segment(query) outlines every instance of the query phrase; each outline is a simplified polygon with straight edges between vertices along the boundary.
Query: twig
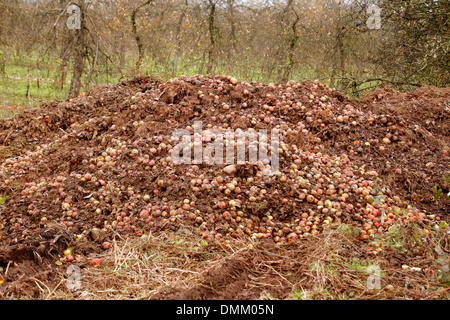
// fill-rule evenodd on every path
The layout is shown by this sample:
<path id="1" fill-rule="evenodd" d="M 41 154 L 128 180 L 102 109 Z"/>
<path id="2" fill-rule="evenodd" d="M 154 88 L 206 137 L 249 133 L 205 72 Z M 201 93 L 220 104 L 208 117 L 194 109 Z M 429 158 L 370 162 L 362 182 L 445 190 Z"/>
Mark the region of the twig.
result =
<path id="1" fill-rule="evenodd" d="M 9 261 L 7 265 L 5 273 L 5 277 L 6 277 L 9 269 L 9 267 L 12 261 Z"/>
<path id="2" fill-rule="evenodd" d="M 123 241 L 125 241 L 125 239 L 118 233 L 112 228 L 110 227 L 107 228 L 110 230 Z"/>
<path id="3" fill-rule="evenodd" d="M 41 281 L 34 277 L 29 278 L 34 281 L 40 290 L 45 293 L 44 289 L 42 289 L 39 285 L 39 283 L 44 286 L 47 290 L 48 292 L 52 292 L 51 291 L 47 285 Z"/>
<path id="4" fill-rule="evenodd" d="M 189 270 L 185 270 L 177 268 L 167 268 L 164 270 L 171 271 L 178 271 L 183 273 L 187 273 L 198 274 L 198 272 L 193 271 Z"/>
<path id="5" fill-rule="evenodd" d="M 61 280 L 55 288 L 47 295 L 46 299 L 49 299 L 52 294 L 54 293 L 64 280 L 64 278 L 61 279 Z"/>
<path id="6" fill-rule="evenodd" d="M 423 300 L 427 300 L 437 295 L 441 295 L 440 294 L 450 290 L 450 287 L 448 287 L 446 288 L 436 292 L 433 294 L 423 299 Z"/>
<path id="7" fill-rule="evenodd" d="M 289 283 L 289 285 L 293 286 L 293 283 L 291 282 L 278 272 L 271 266 L 266 264 L 263 265 L 267 267 L 270 269 L 283 279 L 287 282 Z"/>

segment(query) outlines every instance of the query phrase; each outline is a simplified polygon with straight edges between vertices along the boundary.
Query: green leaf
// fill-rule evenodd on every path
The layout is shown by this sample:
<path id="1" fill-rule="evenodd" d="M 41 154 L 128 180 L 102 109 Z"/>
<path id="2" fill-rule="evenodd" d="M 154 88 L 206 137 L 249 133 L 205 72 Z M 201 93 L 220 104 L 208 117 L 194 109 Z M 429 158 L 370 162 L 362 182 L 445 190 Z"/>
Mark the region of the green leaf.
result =
<path id="1" fill-rule="evenodd" d="M 396 206 L 394 208 L 394 212 L 396 216 L 398 216 L 401 210 L 402 209 Z"/>
<path id="2" fill-rule="evenodd" d="M 354 237 L 360 236 L 359 235 L 360 233 L 360 229 L 355 227 L 355 228 L 352 229 L 352 233 Z"/>
<path id="3" fill-rule="evenodd" d="M 441 189 L 440 189 L 439 185 L 435 185 L 435 186 L 432 190 L 432 191 L 434 194 L 434 200 L 438 200 L 443 194 L 443 190 Z"/>
<path id="4" fill-rule="evenodd" d="M 441 221 L 439 224 L 439 227 L 443 229 L 448 229 L 448 225 L 445 221 Z"/>
<path id="5" fill-rule="evenodd" d="M 377 186 L 373 188 L 370 192 L 373 196 L 374 195 L 379 192 L 379 189 L 381 189 Z"/>
<path id="6" fill-rule="evenodd" d="M 450 174 L 448 173 L 447 173 L 440 179 L 444 182 L 450 184 Z"/>
<path id="7" fill-rule="evenodd" d="M 435 252 L 441 255 L 445 254 L 444 253 L 440 246 L 438 245 L 436 245 L 435 250 Z"/>
<path id="8" fill-rule="evenodd" d="M 442 265 L 446 265 L 445 264 L 447 261 L 447 256 L 443 255 L 439 256 L 435 261 L 435 263 Z"/>
<path id="9" fill-rule="evenodd" d="M 6 194 L 4 194 L 0 199 L 0 205 L 3 205 L 6 201 Z"/>
<path id="10" fill-rule="evenodd" d="M 416 194 L 415 196 L 414 194 L 414 199 L 416 203 L 420 203 L 422 200 L 422 198 Z"/>
<path id="11" fill-rule="evenodd" d="M 379 197 L 375 197 L 374 202 L 373 200 L 373 205 L 376 206 L 378 206 L 380 203 L 381 199 Z"/>

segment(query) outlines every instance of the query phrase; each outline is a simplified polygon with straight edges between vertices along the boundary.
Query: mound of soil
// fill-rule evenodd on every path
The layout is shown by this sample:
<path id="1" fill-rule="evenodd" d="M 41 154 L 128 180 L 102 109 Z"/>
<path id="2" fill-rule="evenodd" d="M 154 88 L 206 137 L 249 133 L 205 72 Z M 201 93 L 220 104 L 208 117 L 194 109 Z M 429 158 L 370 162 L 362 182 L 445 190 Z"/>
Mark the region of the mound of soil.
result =
<path id="1" fill-rule="evenodd" d="M 118 235 L 131 237 L 189 228 L 206 239 L 213 238 L 222 241 L 232 238 L 268 238 L 276 242 L 293 242 L 345 223 L 359 228 L 358 239 L 365 241 L 385 232 L 394 222 L 417 223 L 426 230 L 449 218 L 450 202 L 445 196 L 450 186 L 440 179 L 450 171 L 449 89 L 426 87 L 407 93 L 396 92 L 389 88 L 378 90 L 359 100 L 351 99 L 316 81 L 265 84 L 257 82 L 237 82 L 225 76 L 195 76 L 177 78 L 166 83 L 155 77 L 140 77 L 117 85 L 98 87 L 76 99 L 51 103 L 8 119 L 0 120 L 0 146 L 2 162 L 0 169 L 0 195 L 4 195 L 0 211 L 0 266 L 5 268 L 12 262 L 31 261 L 40 266 L 66 263 L 63 252 L 68 247 L 79 256 L 102 251 L 102 243 Z M 227 165 L 202 163 L 176 164 L 171 156 L 177 141 L 171 138 L 175 130 L 182 129 L 189 133 L 192 148 L 200 143 L 204 151 L 214 143 L 204 134 L 207 129 L 222 131 L 240 129 L 272 132 L 275 127 L 280 133 L 280 144 L 259 140 L 256 145 L 264 144 L 272 147 L 271 152 L 278 152 L 280 165 L 276 175 L 266 175 L 270 162 L 245 162 L 226 169 Z M 432 190 L 437 183 L 444 194 L 436 200 Z M 247 136 L 245 146 L 253 144 Z M 197 121 L 202 123 L 203 131 L 199 130 Z"/>

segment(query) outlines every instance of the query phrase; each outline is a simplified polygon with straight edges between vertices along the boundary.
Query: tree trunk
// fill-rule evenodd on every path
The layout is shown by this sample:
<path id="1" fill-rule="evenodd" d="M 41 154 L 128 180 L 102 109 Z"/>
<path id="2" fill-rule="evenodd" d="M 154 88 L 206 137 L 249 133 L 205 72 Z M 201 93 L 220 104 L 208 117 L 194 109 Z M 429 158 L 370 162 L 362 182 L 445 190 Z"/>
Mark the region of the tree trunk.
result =
<path id="1" fill-rule="evenodd" d="M 209 15 L 208 22 L 210 41 L 210 45 L 208 49 L 208 61 L 207 68 L 206 72 L 208 75 L 212 73 L 215 62 L 215 49 L 216 44 L 215 31 L 215 16 L 216 4 L 213 0 L 209 0 Z"/>
<path id="2" fill-rule="evenodd" d="M 296 18 L 291 27 L 292 31 L 292 34 L 290 38 L 289 44 L 288 55 L 288 59 L 287 63 L 282 80 L 282 82 L 287 82 L 291 76 L 295 63 L 294 58 L 295 50 L 299 36 L 298 37 L 297 26 L 300 19 L 300 18 L 296 11 L 294 9 L 294 12 L 296 16 Z"/>
<path id="3" fill-rule="evenodd" d="M 135 64 L 135 75 L 139 74 L 140 73 L 140 69 L 143 59 L 144 52 L 143 47 L 143 45 L 140 36 L 137 31 L 136 18 L 136 16 L 138 9 L 135 9 L 133 12 L 131 17 L 132 29 L 137 46 L 138 50 L 138 58 Z"/>
<path id="4" fill-rule="evenodd" d="M 339 61 L 339 68 L 341 80 L 340 82 L 341 84 L 341 90 L 345 90 L 344 91 L 345 94 L 347 90 L 347 84 L 348 82 L 346 78 L 345 54 L 344 39 L 345 28 L 342 28 L 339 32 L 337 38 L 337 45 Z"/>
<path id="5" fill-rule="evenodd" d="M 81 18 L 81 22 L 80 29 L 76 29 L 75 34 L 75 40 L 74 61 L 73 66 L 74 70 L 69 93 L 69 97 L 72 98 L 76 97 L 80 94 L 81 84 L 81 78 L 84 71 L 84 59 L 86 54 L 85 41 L 85 34 L 86 30 L 84 16 L 84 2 L 80 1 L 78 6 L 80 7 Z"/>
<path id="6" fill-rule="evenodd" d="M 236 43 L 237 41 L 236 36 L 236 32 L 235 11 L 235 7 L 234 9 L 235 0 L 229 0 L 227 1 L 228 7 L 229 17 L 231 32 L 231 37 L 230 41 L 231 41 L 228 52 L 228 57 L 227 70 L 230 75 L 232 73 L 234 58 L 234 54 L 236 50 Z"/>
<path id="7" fill-rule="evenodd" d="M 144 58 L 144 46 L 142 42 L 142 40 L 137 30 L 137 28 L 136 17 L 139 10 L 143 7 L 153 2 L 153 0 L 147 0 L 132 11 L 131 18 L 130 17 L 132 28 L 132 32 L 134 36 L 137 45 L 138 51 L 138 58 L 135 64 L 135 75 L 138 75 L 140 72 L 140 68 L 142 64 L 142 62 Z"/>
<path id="8" fill-rule="evenodd" d="M 119 59 L 120 71 L 120 72 L 123 77 L 125 66 L 125 62 L 126 64 L 125 58 L 126 50 L 125 41 L 120 41 Z M 125 32 L 122 32 L 122 38 L 125 39 Z"/>
<path id="9" fill-rule="evenodd" d="M 285 54 L 285 50 L 289 52 L 285 47 L 283 42 L 280 46 L 279 45 L 276 63 L 277 68 L 277 73 L 278 81 L 285 82 L 287 63 L 286 59 L 288 59 Z M 287 0 L 286 5 L 281 12 L 280 23 L 281 30 L 279 35 L 280 39 L 283 39 L 289 37 L 289 32 L 287 31 L 290 26 L 286 20 L 288 19 L 288 15 L 294 3 L 294 0 Z"/>
<path id="10" fill-rule="evenodd" d="M 178 22 L 176 30 L 176 44 L 174 58 L 173 63 L 173 67 L 172 76 L 176 76 L 177 75 L 178 63 L 179 54 L 181 50 L 181 36 L 180 38 L 181 31 L 181 27 L 188 9 L 188 0 L 186 0 L 180 16 Z"/>
<path id="11" fill-rule="evenodd" d="M 70 48 L 73 40 L 73 36 L 71 35 L 66 38 L 64 38 L 64 42 L 61 54 L 61 61 L 60 65 L 61 75 L 59 87 L 62 91 L 64 89 L 64 85 L 66 80 L 69 66 L 70 56 L 71 51 Z"/>
<path id="12" fill-rule="evenodd" d="M 346 67 L 345 62 L 346 58 L 345 54 L 344 39 L 346 31 L 346 26 L 344 17 L 342 13 L 342 1 L 340 0 L 338 4 L 338 29 L 336 38 L 336 42 L 338 58 L 338 67 L 340 75 L 340 89 L 343 93 L 347 93 L 347 88 L 348 82 L 346 78 Z"/>

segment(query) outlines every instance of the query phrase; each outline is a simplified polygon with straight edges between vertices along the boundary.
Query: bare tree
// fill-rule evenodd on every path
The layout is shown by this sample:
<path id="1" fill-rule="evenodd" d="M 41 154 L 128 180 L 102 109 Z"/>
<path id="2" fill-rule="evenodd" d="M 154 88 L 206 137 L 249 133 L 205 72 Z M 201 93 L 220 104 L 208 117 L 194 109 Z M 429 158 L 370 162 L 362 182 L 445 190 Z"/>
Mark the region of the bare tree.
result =
<path id="1" fill-rule="evenodd" d="M 293 17 L 292 22 L 286 24 L 286 28 L 289 30 L 286 30 L 288 42 L 287 55 L 287 60 L 286 64 L 283 69 L 284 69 L 280 81 L 284 82 L 288 81 L 292 73 L 293 69 L 295 65 L 295 58 L 294 60 L 296 46 L 299 39 L 298 30 L 299 23 L 300 21 L 300 17 L 295 7 L 295 0 L 288 0 L 285 8 L 283 12 L 283 21 L 284 23 L 284 18 L 287 14 L 292 13 Z"/>
<path id="2" fill-rule="evenodd" d="M 1 85 L 5 96 L 12 94 L 9 89 L 14 81 L 8 72 L 12 64 L 26 68 L 27 78 L 35 77 L 37 82 L 27 81 L 29 97 L 33 97 L 36 86 L 42 87 L 44 72 L 59 94 L 70 90 L 70 97 L 78 96 L 81 88 L 87 89 L 96 84 L 109 82 L 143 73 L 154 73 L 166 78 L 182 73 L 235 73 L 243 78 L 268 82 L 284 82 L 290 80 L 318 79 L 346 93 L 357 96 L 366 90 L 393 83 L 400 89 L 408 89 L 412 85 L 428 84 L 443 86 L 450 84 L 449 67 L 450 48 L 448 38 L 450 6 L 448 2 L 433 0 L 380 0 L 376 2 L 382 9 L 382 30 L 369 30 L 365 23 L 370 14 L 367 9 L 372 0 L 96 0 L 0 0 L 0 72 L 4 73 Z M 77 3 L 82 15 L 80 29 L 70 30 L 66 27 L 68 5 Z M 65 85 L 70 80 L 70 87 Z"/>
<path id="3" fill-rule="evenodd" d="M 383 34 L 378 52 L 371 59 L 381 67 L 386 78 L 397 82 L 410 84 L 425 83 L 437 86 L 448 86 L 450 82 L 450 40 L 449 32 L 450 24 L 450 5 L 448 1 L 423 0 L 419 1 L 396 0 L 392 1 L 381 1 L 380 5 L 384 13 L 383 26 L 380 30 Z"/>
<path id="4" fill-rule="evenodd" d="M 135 64 L 135 74 L 139 74 L 141 65 L 144 58 L 144 45 L 142 41 L 141 37 L 137 29 L 137 24 L 136 20 L 139 10 L 148 5 L 154 2 L 152 1 L 154 0 L 146 0 L 146 1 L 142 3 L 133 9 L 131 15 L 130 19 L 132 27 L 132 32 L 134 36 L 138 50 L 138 56 L 137 60 Z"/>
<path id="5" fill-rule="evenodd" d="M 85 5 L 83 0 L 77 2 L 80 9 L 80 29 L 75 29 L 74 44 L 74 54 L 73 69 L 74 69 L 69 92 L 69 97 L 75 97 L 79 95 L 81 87 L 81 78 L 83 74 L 85 65 L 84 66 L 84 61 L 86 54 L 85 39 L 87 28 L 86 30 L 85 15 Z"/>
<path id="6" fill-rule="evenodd" d="M 178 61 L 181 49 L 181 31 L 182 25 L 188 10 L 189 5 L 188 0 L 185 0 L 179 17 L 178 20 L 175 33 L 175 50 L 173 62 L 173 68 L 172 75 L 176 77 L 178 66 Z"/>
<path id="7" fill-rule="evenodd" d="M 228 19 L 230 27 L 230 45 L 228 46 L 227 59 L 227 69 L 228 73 L 231 73 L 232 69 L 232 65 L 234 65 L 234 58 L 237 47 L 237 37 L 236 32 L 237 34 L 236 17 L 235 0 L 227 0 L 227 7 Z"/>
<path id="8" fill-rule="evenodd" d="M 207 52 L 207 56 L 208 60 L 206 74 L 212 74 L 213 70 L 216 60 L 216 28 L 215 21 L 216 9 L 217 3 L 213 0 L 208 0 L 208 22 L 209 42 L 209 46 Z"/>

